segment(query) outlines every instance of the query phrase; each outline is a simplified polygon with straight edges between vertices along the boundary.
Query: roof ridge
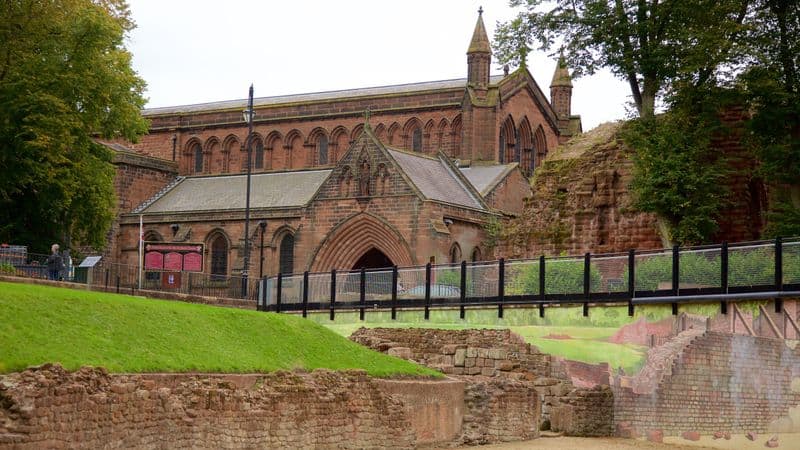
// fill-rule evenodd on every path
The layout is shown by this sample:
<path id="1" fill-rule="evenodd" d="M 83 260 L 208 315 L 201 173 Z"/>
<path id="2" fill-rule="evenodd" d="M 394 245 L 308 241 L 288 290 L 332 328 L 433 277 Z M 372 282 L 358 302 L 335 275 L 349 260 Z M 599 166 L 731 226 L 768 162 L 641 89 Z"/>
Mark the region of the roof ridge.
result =
<path id="1" fill-rule="evenodd" d="M 332 98 L 337 94 L 350 92 L 357 96 L 382 95 L 392 94 L 392 92 L 376 93 L 370 93 L 371 90 L 387 90 L 393 88 L 404 88 L 416 86 L 432 85 L 429 89 L 449 89 L 459 87 L 466 88 L 468 78 L 453 78 L 455 79 L 438 80 L 375 86 L 331 90 L 327 91 L 307 92 L 260 97 L 254 98 L 254 107 L 270 105 L 267 101 L 273 100 L 275 104 L 281 104 L 284 98 L 286 103 L 291 102 L 293 97 L 314 96 L 323 96 L 327 94 Z M 141 111 L 146 114 L 177 114 L 182 109 L 198 109 L 202 110 L 216 108 L 235 108 L 246 105 L 248 99 L 229 99 L 189 104 L 170 105 L 146 108 Z M 504 75 L 490 75 L 490 83 L 495 83 L 501 81 Z M 434 86 L 437 84 L 463 82 L 463 86 Z M 312 102 L 328 100 L 330 98 L 319 98 L 307 100 L 294 100 L 300 102 Z M 189 110 L 184 112 L 197 112 Z M 399 94 L 403 92 L 395 92 Z"/>
<path id="2" fill-rule="evenodd" d="M 158 192 L 130 212 L 133 213 L 139 213 L 151 205 L 160 198 L 164 195 L 171 190 L 186 178 L 185 176 L 175 176 L 177 177 L 164 187 Z"/>

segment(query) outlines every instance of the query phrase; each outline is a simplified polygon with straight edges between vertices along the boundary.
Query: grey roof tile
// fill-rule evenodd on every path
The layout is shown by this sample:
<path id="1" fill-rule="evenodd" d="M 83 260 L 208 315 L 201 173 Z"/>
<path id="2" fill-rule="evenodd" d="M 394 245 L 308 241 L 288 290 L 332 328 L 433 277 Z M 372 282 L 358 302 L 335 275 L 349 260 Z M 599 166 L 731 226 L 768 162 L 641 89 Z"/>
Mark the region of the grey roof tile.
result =
<path id="1" fill-rule="evenodd" d="M 477 209 L 484 209 L 481 203 L 462 182 L 457 175 L 453 173 L 448 165 L 439 159 L 420 155 L 412 154 L 388 148 L 386 149 L 406 174 L 426 198 L 469 207 Z"/>
<path id="2" fill-rule="evenodd" d="M 488 194 L 503 178 L 509 174 L 516 164 L 496 164 L 498 165 L 472 166 L 459 169 L 461 172 L 480 193 L 484 196 Z"/>
<path id="3" fill-rule="evenodd" d="M 141 211 L 143 214 L 203 211 L 214 210 L 236 210 L 245 208 L 246 174 L 222 176 L 194 177 L 185 178 L 173 188 L 156 199 Z M 303 206 L 310 200 L 332 170 L 310 170 L 251 174 L 251 208 L 282 208 Z"/>
<path id="4" fill-rule="evenodd" d="M 467 79 L 461 79 L 424 82 L 385 86 L 299 94 L 254 98 L 254 108 L 290 103 L 309 102 L 342 99 L 354 97 L 363 97 L 383 95 L 394 95 L 433 90 L 440 90 L 466 87 Z M 232 100 L 186 105 L 151 108 L 144 109 L 142 113 L 146 116 L 169 114 L 201 113 L 205 111 L 236 108 L 247 108 L 247 99 Z M 494 84 L 502 80 L 503 76 L 497 75 L 490 78 L 490 82 Z"/>

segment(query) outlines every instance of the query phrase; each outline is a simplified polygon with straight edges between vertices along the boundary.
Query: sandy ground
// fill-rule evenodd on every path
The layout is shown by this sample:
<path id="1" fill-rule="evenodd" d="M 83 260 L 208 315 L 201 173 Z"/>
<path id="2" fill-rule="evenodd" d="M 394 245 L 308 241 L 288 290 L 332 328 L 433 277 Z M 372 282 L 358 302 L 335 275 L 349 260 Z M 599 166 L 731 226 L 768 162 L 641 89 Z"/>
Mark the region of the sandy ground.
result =
<path id="1" fill-rule="evenodd" d="M 541 438 L 529 441 L 472 447 L 463 447 L 459 449 L 486 450 L 534 450 L 538 449 L 559 450 L 639 450 L 643 449 L 660 450 L 730 449 L 739 450 L 757 449 L 761 450 L 765 448 L 765 443 L 773 434 L 759 435 L 755 441 L 748 441 L 744 435 L 734 435 L 731 440 L 719 439 L 715 440 L 710 436 L 704 436 L 698 441 L 688 441 L 678 437 L 664 437 L 665 444 L 652 443 L 642 439 L 637 440 L 616 438 L 583 438 L 567 437 Z M 800 450 L 800 432 L 792 434 L 779 434 L 779 449 L 785 449 Z"/>

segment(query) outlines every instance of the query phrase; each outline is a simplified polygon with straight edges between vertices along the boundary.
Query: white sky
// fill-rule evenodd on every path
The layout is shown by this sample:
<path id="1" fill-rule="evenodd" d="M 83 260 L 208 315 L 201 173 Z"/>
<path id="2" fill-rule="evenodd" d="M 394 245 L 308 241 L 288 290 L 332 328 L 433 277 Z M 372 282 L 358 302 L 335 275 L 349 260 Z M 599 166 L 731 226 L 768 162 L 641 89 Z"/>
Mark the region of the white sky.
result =
<path id="1" fill-rule="evenodd" d="M 129 0 L 133 18 L 137 25 L 128 44 L 133 56 L 133 67 L 147 82 L 148 107 L 171 106 L 246 98 L 249 85 L 253 82 L 256 97 L 316 92 L 450 79 L 466 77 L 466 52 L 477 18 L 477 9 L 482 4 L 488 36 L 492 40 L 497 21 L 505 21 L 515 16 L 515 10 L 509 7 L 506 0 L 426 0 L 385 1 L 349 0 L 326 1 L 292 0 L 288 1 L 202 0 Z M 630 95 L 626 84 L 606 72 L 574 81 L 572 112 L 582 116 L 585 131 L 603 122 L 623 118 Z M 541 52 L 533 52 L 528 59 L 528 67 L 547 97 L 556 61 Z M 493 60 L 492 74 L 502 73 L 502 68 Z"/>

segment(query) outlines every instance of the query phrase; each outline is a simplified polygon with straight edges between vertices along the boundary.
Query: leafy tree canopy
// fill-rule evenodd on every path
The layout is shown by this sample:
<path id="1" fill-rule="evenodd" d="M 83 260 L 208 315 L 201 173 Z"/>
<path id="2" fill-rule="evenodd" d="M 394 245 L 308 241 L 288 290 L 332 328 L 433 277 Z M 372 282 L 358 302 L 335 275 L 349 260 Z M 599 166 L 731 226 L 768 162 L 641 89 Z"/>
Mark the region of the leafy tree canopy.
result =
<path id="1" fill-rule="evenodd" d="M 111 163 L 112 154 L 107 148 L 95 142 L 94 138 L 135 140 L 147 130 L 147 124 L 139 113 L 145 102 L 142 94 L 146 83 L 131 69 L 131 55 L 125 48 L 124 39 L 133 26 L 125 0 L 5 0 L 0 6 L 0 241 L 31 244 L 35 250 L 44 251 L 53 241 L 70 245 L 72 238 L 82 244 L 102 247 L 114 215 L 115 199 L 113 184 L 114 169 Z"/>
<path id="2" fill-rule="evenodd" d="M 742 23 L 746 15 L 748 0 L 697 1 L 693 0 L 511 0 L 510 5 L 523 8 L 518 16 L 507 23 L 499 24 L 495 36 L 495 50 L 500 61 L 521 64 L 532 45 L 547 51 L 559 45 L 576 76 L 594 73 L 598 68 L 605 67 L 629 84 L 633 100 L 641 117 L 653 116 L 656 99 L 672 81 L 684 79 L 700 85 L 710 78 L 724 76 L 720 63 L 732 61 L 739 52 L 734 37 L 743 31 Z"/>

